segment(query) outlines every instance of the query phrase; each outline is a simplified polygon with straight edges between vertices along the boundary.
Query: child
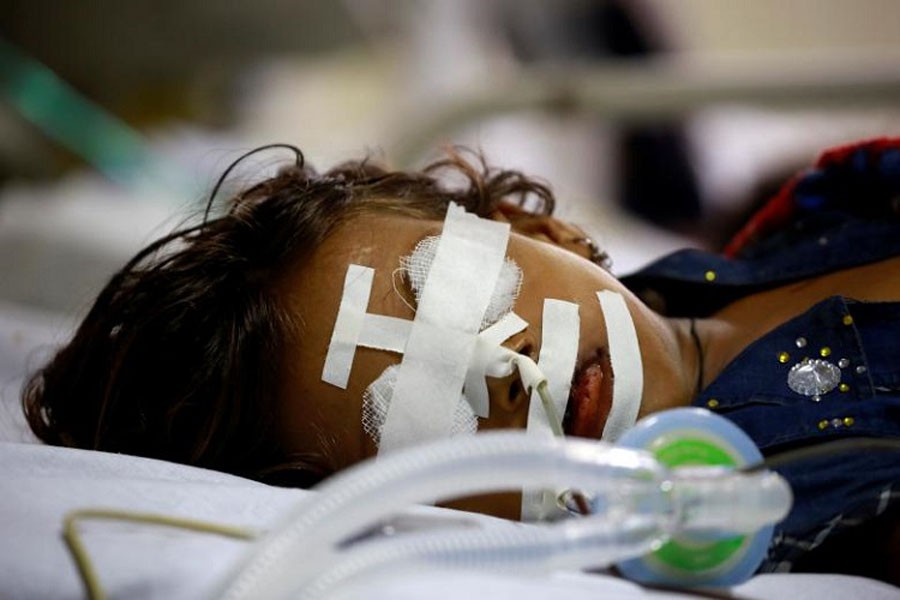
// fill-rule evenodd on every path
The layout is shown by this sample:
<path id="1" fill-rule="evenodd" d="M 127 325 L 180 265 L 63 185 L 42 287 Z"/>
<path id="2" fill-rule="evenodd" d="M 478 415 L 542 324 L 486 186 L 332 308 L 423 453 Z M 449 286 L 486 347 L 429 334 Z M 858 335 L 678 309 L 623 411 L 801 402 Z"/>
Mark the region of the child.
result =
<path id="1" fill-rule="evenodd" d="M 900 331 L 900 140 L 880 140 L 827 153 L 814 169 L 789 183 L 734 239 L 725 257 L 686 249 L 619 281 L 607 270 L 605 257 L 579 228 L 550 217 L 555 202 L 548 187 L 517 172 L 495 170 L 457 153 L 417 173 L 392 172 L 364 162 L 344 164 L 320 176 L 306 166 L 298 149 L 294 164 L 234 197 L 225 213 L 171 234 L 145 249 L 111 279 L 71 341 L 31 380 L 24 393 L 24 408 L 34 432 L 48 443 L 142 455 L 222 470 L 272 483 L 307 486 L 381 451 L 434 437 L 494 428 L 531 427 L 528 368 L 550 365 L 540 352 L 552 342 L 568 357 L 547 376 L 561 410 L 554 425 L 566 434 L 614 439 L 638 417 L 671 407 L 697 405 L 717 411 L 745 429 L 765 455 L 846 436 L 892 437 L 900 435 L 900 366 L 895 349 Z M 795 489 L 795 509 L 779 527 L 764 570 L 837 570 L 887 579 L 900 571 L 897 503 L 900 462 L 892 453 L 857 453 L 802 462 L 779 469 Z M 409 395 L 415 357 L 443 354 L 448 366 L 435 367 L 443 379 L 427 382 L 448 400 L 428 405 L 431 394 Z M 525 506 L 517 495 L 500 494 L 457 505 L 517 519 Z M 489 293 L 477 310 L 466 308 L 487 284 Z M 458 187 L 442 182 L 441 171 L 463 176 Z M 472 326 L 439 329 L 457 315 Z M 437 323 L 432 334 L 415 324 L 430 319 Z M 615 311 L 597 298 L 614 299 Z"/>

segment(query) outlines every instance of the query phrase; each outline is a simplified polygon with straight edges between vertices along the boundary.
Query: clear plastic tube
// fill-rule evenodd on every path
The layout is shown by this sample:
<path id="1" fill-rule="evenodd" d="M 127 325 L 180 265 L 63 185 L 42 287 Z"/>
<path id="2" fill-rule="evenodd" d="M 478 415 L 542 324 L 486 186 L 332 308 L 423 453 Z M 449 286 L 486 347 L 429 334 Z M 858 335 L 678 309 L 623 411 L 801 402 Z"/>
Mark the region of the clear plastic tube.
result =
<path id="1" fill-rule="evenodd" d="M 751 474 L 720 467 L 682 467 L 673 471 L 672 486 L 672 501 L 678 506 L 682 521 L 677 527 L 683 531 L 725 531 L 733 533 L 753 533 L 764 525 L 776 522 L 784 517 L 792 504 L 793 498 L 791 490 L 783 478 L 775 472 L 763 471 Z"/>
<path id="2" fill-rule="evenodd" d="M 451 567 L 494 572 L 511 570 L 536 574 L 560 569 L 599 568 L 609 565 L 622 558 L 640 555 L 655 549 L 665 536 L 666 520 L 658 515 L 638 515 L 619 520 L 596 516 L 535 527 L 527 526 L 500 531 L 488 530 L 433 532 L 365 542 L 340 555 L 338 563 L 306 584 L 295 597 L 304 600 L 314 600 L 327 596 L 348 580 L 400 568 L 408 571 L 423 567 Z"/>
<path id="3" fill-rule="evenodd" d="M 646 451 L 614 447 L 602 442 L 576 439 L 540 438 L 518 431 L 503 431 L 453 438 L 391 454 L 353 467 L 330 479 L 292 511 L 282 524 L 255 546 L 242 565 L 215 596 L 227 598 L 282 598 L 292 594 L 313 598 L 350 577 L 398 564 L 415 564 L 418 559 L 445 564 L 537 569 L 597 567 L 650 551 L 674 531 L 736 526 L 749 530 L 781 518 L 790 507 L 790 491 L 779 477 L 771 473 L 739 474 L 708 467 L 668 472 Z M 602 498 L 602 514 L 534 528 L 502 528 L 480 531 L 456 531 L 367 542 L 342 549 L 341 543 L 370 525 L 416 502 L 430 502 L 491 491 L 516 490 L 524 486 L 553 488 L 573 487 Z"/>
<path id="4" fill-rule="evenodd" d="M 365 527 L 416 502 L 432 502 L 470 494 L 519 489 L 524 486 L 556 488 L 569 486 L 592 490 L 615 490 L 615 502 L 637 506 L 639 498 L 656 497 L 655 505 L 664 501 L 660 487 L 666 471 L 648 453 L 585 440 L 562 440 L 532 436 L 520 431 L 501 431 L 448 439 L 388 455 L 353 467 L 328 480 L 289 514 L 283 523 L 256 545 L 242 566 L 217 596 L 227 598 L 282 597 L 311 580 L 333 564 L 340 543 Z M 631 506 L 622 506 L 614 511 L 623 516 L 632 512 Z"/>

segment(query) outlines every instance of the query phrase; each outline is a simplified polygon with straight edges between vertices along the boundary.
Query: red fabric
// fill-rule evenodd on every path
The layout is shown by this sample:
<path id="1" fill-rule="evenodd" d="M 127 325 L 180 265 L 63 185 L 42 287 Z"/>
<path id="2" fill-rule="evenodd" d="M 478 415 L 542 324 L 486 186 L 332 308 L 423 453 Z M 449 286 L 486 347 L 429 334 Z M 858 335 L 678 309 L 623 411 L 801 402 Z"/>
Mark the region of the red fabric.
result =
<path id="1" fill-rule="evenodd" d="M 768 233 L 784 226 L 789 222 L 794 213 L 793 190 L 801 176 L 797 175 L 783 185 L 779 192 L 751 217 L 747 223 L 736 233 L 724 248 L 723 253 L 726 257 L 733 258 L 737 256 L 740 251 L 750 243 L 764 236 Z"/>
<path id="2" fill-rule="evenodd" d="M 732 238 L 725 246 L 723 253 L 726 257 L 734 258 L 748 245 L 772 232 L 782 228 L 790 222 L 795 212 L 793 193 L 797 183 L 804 177 L 803 173 L 796 175 L 785 184 L 774 197 L 752 216 L 749 220 Z M 875 154 L 887 149 L 900 147 L 900 138 L 883 137 L 832 148 L 822 153 L 815 164 L 815 168 L 824 169 L 846 162 L 853 153 L 862 150 Z"/>
<path id="3" fill-rule="evenodd" d="M 851 154 L 859 150 L 865 150 L 871 153 L 878 153 L 886 149 L 897 148 L 900 144 L 900 138 L 882 137 L 837 147 L 827 150 L 821 154 L 815 165 L 818 168 L 824 168 L 845 162 Z"/>

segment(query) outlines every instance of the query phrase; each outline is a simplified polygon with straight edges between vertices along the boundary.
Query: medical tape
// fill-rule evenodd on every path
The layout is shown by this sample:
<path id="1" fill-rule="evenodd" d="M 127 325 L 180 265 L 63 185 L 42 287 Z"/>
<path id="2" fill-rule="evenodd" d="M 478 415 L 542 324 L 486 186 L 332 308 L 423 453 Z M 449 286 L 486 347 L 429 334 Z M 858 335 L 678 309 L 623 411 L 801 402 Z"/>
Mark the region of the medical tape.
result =
<path id="1" fill-rule="evenodd" d="M 541 345 L 537 365 L 547 379 L 548 388 L 556 413 L 560 419 L 564 416 L 568 401 L 572 379 L 576 365 L 580 335 L 580 325 L 579 308 L 577 304 L 555 299 L 545 299 L 543 307 Z M 536 521 L 560 516 L 563 511 L 559 508 L 556 501 L 557 493 L 552 490 L 525 488 L 522 494 L 521 516 L 523 520 Z M 532 390 L 529 406 L 527 430 L 530 434 L 550 437 L 554 434 L 537 390 Z"/>
<path id="2" fill-rule="evenodd" d="M 538 367 L 547 379 L 549 393 L 553 400 L 554 407 L 560 418 L 564 415 L 567 406 L 572 379 L 576 365 L 580 335 L 580 325 L 579 308 L 577 304 L 555 299 L 545 299 L 543 306 L 541 344 L 538 360 Z M 532 390 L 527 425 L 528 432 L 552 434 L 552 430 L 538 394 L 536 390 Z"/>
<path id="3" fill-rule="evenodd" d="M 476 416 L 475 403 L 483 400 L 483 413 L 477 416 L 489 417 L 489 394 L 485 377 L 501 377 L 509 375 L 514 369 L 513 360 L 521 356 L 500 344 L 527 327 L 528 323 L 516 314 L 509 312 L 493 325 L 482 331 L 477 335 L 476 348 L 467 371 L 464 391 L 461 396 L 471 410 L 467 414 L 457 406 L 450 434 L 473 430 L 474 421 L 470 422 Z M 358 341 L 361 346 L 402 353 L 413 321 L 368 314 Z M 396 380 L 392 375 L 387 403 L 380 404 L 385 399 L 383 386 L 379 392 L 371 391 L 372 387 L 366 392 L 375 394 L 364 400 L 364 426 L 367 432 L 379 444 L 386 410 Z M 372 414 L 380 417 L 373 420 Z"/>
<path id="4" fill-rule="evenodd" d="M 323 369 L 322 380 L 346 390 L 357 346 L 361 346 L 401 353 L 404 349 L 413 323 L 409 320 L 366 312 L 373 284 L 374 270 L 369 267 L 352 264 L 348 266 L 345 276 L 343 293 Z"/>
<path id="5" fill-rule="evenodd" d="M 322 380 L 342 389 L 346 389 L 360 334 L 363 328 L 374 276 L 374 268 L 351 264 L 346 271 L 342 296 L 323 368 Z"/>
<path id="6" fill-rule="evenodd" d="M 610 412 L 601 436 L 601 440 L 614 442 L 636 422 L 641 403 L 643 388 L 643 374 L 642 361 L 638 339 L 632 317 L 621 294 L 606 290 L 597 293 L 606 326 L 610 359 L 613 376 L 613 392 Z"/>
<path id="7" fill-rule="evenodd" d="M 467 213 L 462 208 L 450 203 L 434 259 L 420 297 L 381 434 L 379 452 L 386 452 L 420 442 L 446 436 L 451 429 L 454 411 L 476 346 L 478 333 L 504 261 L 510 228 L 509 224 L 486 220 Z"/>
<path id="8" fill-rule="evenodd" d="M 358 345 L 369 348 L 383 350 L 398 353 L 403 353 L 412 328 L 412 320 L 368 313 L 364 317 L 363 325 L 358 338 Z"/>
<path id="9" fill-rule="evenodd" d="M 501 377 L 508 375 L 512 372 L 513 366 L 509 355 L 511 351 L 502 347 L 502 343 L 528 326 L 526 321 L 511 311 L 478 335 L 472 359 L 466 374 L 464 391 L 467 400 L 471 406 L 475 415 L 484 418 L 489 417 L 489 392 L 485 378 L 486 376 Z"/>

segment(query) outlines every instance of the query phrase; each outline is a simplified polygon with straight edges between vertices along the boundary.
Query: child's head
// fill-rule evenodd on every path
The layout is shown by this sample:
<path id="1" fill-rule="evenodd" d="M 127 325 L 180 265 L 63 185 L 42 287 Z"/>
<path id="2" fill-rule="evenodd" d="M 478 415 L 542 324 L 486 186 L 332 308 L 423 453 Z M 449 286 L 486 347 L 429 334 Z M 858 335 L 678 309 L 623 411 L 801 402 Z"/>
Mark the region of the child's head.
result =
<path id="1" fill-rule="evenodd" d="M 322 465 L 284 447 L 280 427 L 287 375 L 295 369 L 288 349 L 302 347 L 305 315 L 294 310 L 302 301 L 289 287 L 305 277 L 304 265 L 335 229 L 361 215 L 398 215 L 413 219 L 441 219 L 452 201 L 483 217 L 493 214 L 501 202 L 518 203 L 528 197 L 538 213 L 550 213 L 554 202 L 548 188 L 515 172 L 488 170 L 480 161 L 468 162 L 458 152 L 418 173 L 392 172 L 366 161 L 346 163 L 320 175 L 305 165 L 298 150 L 295 163 L 232 198 L 223 214 L 175 232 L 151 244 L 111 278 L 73 338 L 44 369 L 35 374 L 24 393 L 24 406 L 33 430 L 48 443 L 141 455 L 208 467 L 266 480 L 285 476 L 300 484 L 322 477 Z M 440 174 L 455 175 L 456 186 L 441 183 Z"/>
<path id="2" fill-rule="evenodd" d="M 535 405 L 509 359 L 523 353 L 548 374 L 569 434 L 599 438 L 608 422 L 633 422 L 641 402 L 642 368 L 672 373 L 675 360 L 656 317 L 603 268 L 587 259 L 597 254 L 580 229 L 552 218 L 553 198 L 547 187 L 516 172 L 491 170 L 477 157 L 473 164 L 457 152 L 418 173 L 392 172 L 366 162 L 346 163 L 320 176 L 307 167 L 298 150 L 296 163 L 233 197 L 224 213 L 169 235 L 146 248 L 110 280 L 71 341 L 26 387 L 23 404 L 34 432 L 48 443 L 139 455 L 212 468 L 275 483 L 305 486 L 376 453 L 384 441 L 377 394 L 394 394 L 389 366 L 402 373 L 413 335 L 407 327 L 423 313 L 408 262 L 427 254 L 427 240 L 439 240 L 434 259 L 457 238 L 447 231 L 453 213 L 468 221 L 458 227 L 501 232 L 493 264 L 509 263 L 513 276 L 505 301 L 490 319 L 483 306 L 471 334 L 480 340 L 461 355 L 433 325 L 427 345 L 435 362 L 461 365 L 466 384 L 420 381 L 417 394 L 400 394 L 414 408 L 430 388 L 448 391 L 440 409 L 457 404 L 465 415 L 424 411 L 402 421 L 399 445 L 451 433 L 460 420 L 470 429 L 533 427 Z M 335 384 L 325 367 L 345 293 L 345 276 L 353 266 L 368 270 L 372 278 L 360 311 L 392 320 L 403 330 L 394 348 L 352 343 L 353 352 L 344 366 L 346 385 Z M 469 252 L 467 262 L 444 250 L 463 284 L 442 288 L 430 314 L 455 311 L 475 286 L 496 291 L 495 279 L 481 286 L 481 254 Z M 619 298 L 618 320 L 626 325 L 616 329 L 597 293 L 605 289 Z M 478 509 L 517 517 L 517 498 Z M 614 396 L 623 390 L 630 400 L 616 403 L 634 409 L 607 419 Z M 452 203 L 480 217 L 508 225 L 477 221 L 447 207 Z M 621 369 L 614 378 L 610 355 L 619 357 Z M 429 265 L 426 289 L 436 279 Z M 472 396 L 479 387 L 480 404 Z"/>

